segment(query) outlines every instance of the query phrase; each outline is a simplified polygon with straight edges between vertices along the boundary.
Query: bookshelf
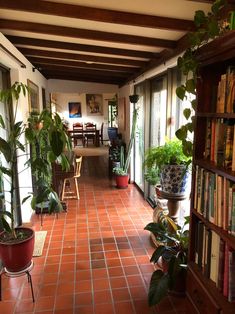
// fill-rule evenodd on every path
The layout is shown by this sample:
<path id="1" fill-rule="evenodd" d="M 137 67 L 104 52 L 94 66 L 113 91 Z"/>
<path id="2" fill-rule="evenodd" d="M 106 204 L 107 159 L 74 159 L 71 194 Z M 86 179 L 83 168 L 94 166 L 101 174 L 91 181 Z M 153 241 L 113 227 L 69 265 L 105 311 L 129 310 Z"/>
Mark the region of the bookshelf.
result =
<path id="1" fill-rule="evenodd" d="M 200 66 L 199 76 L 197 88 L 198 100 L 195 122 L 195 131 L 192 182 L 189 254 L 189 268 L 187 280 L 187 296 L 192 306 L 192 313 L 217 314 L 229 314 L 235 313 L 235 92 L 232 91 L 235 87 L 235 31 L 230 31 L 223 36 L 202 47 L 198 55 Z"/>

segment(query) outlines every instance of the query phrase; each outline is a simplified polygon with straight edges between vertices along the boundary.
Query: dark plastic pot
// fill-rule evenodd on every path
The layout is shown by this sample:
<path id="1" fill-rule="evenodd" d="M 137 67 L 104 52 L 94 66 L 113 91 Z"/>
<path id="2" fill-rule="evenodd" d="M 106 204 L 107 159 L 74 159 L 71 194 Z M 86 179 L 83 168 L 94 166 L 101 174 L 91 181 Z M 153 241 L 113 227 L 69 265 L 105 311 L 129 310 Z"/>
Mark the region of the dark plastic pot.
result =
<path id="1" fill-rule="evenodd" d="M 2 260 L 4 267 L 10 272 L 18 272 L 26 268 L 30 265 L 32 259 L 34 247 L 34 243 L 35 235 L 33 230 L 29 228 L 25 228 L 21 227 L 23 228 L 15 228 L 25 234 L 26 238 L 26 239 L 19 241 L 11 243 L 6 243 L 0 239 L 0 257 Z"/>
<path id="2" fill-rule="evenodd" d="M 117 139 L 118 135 L 118 129 L 115 127 L 108 127 L 108 136 L 110 141 Z"/>
<path id="3" fill-rule="evenodd" d="M 116 175 L 116 187 L 120 189 L 126 189 L 128 186 L 129 176 L 128 174 L 126 175 Z"/>

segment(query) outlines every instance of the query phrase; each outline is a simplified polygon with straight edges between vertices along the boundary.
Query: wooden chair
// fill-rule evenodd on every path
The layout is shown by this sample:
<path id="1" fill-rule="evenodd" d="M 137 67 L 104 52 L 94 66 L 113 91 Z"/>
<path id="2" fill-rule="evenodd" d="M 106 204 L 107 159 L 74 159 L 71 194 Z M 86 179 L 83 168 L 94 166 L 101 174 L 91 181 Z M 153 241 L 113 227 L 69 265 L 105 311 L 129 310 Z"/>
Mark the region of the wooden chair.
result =
<path id="1" fill-rule="evenodd" d="M 73 136 L 74 143 L 74 147 L 77 146 L 78 142 L 78 140 L 81 140 L 83 146 L 85 146 L 85 139 L 83 131 L 83 124 L 81 123 L 74 123 L 73 126 L 73 130 L 74 132 L 72 138 Z M 81 133 L 78 132 L 80 131 Z"/>
<path id="2" fill-rule="evenodd" d="M 63 202 L 64 199 L 69 199 L 74 198 L 79 199 L 80 197 L 79 195 L 78 184 L 77 180 L 80 176 L 82 161 L 82 156 L 75 159 L 75 170 L 73 176 L 64 178 L 63 183 L 62 194 L 61 198 Z M 71 184 L 73 180 L 74 183 L 75 191 L 73 190 Z M 68 190 L 65 189 L 67 188 Z"/>
<path id="3" fill-rule="evenodd" d="M 87 145 L 88 147 L 89 140 L 92 140 L 93 144 L 95 144 L 96 136 L 96 125 L 92 123 L 87 123 L 85 126 L 85 132 L 88 131 L 89 131 L 89 133 L 85 133 L 85 142 Z"/>

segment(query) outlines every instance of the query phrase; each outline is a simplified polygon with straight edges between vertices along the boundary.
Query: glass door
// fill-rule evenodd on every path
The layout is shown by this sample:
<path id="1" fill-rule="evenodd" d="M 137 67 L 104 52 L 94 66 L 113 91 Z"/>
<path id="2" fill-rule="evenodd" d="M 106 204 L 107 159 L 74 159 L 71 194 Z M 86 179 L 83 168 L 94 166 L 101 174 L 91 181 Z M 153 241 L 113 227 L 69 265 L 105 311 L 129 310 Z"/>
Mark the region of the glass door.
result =
<path id="1" fill-rule="evenodd" d="M 137 85 L 135 89 L 135 93 L 139 95 L 139 99 L 137 104 L 136 104 L 138 111 L 135 142 L 134 147 L 134 180 L 136 184 L 140 189 L 140 190 L 144 192 L 144 171 L 143 167 L 144 157 L 144 133 L 145 109 L 144 105 L 145 101 L 144 90 L 144 84 L 139 84 L 141 85 Z"/>
<path id="2" fill-rule="evenodd" d="M 165 75 L 164 77 L 153 79 L 150 83 L 151 92 L 150 127 L 150 147 L 164 145 L 165 141 L 167 129 L 167 122 L 166 124 L 167 118 L 167 78 Z M 150 201 L 154 203 L 155 190 L 153 186 L 149 185 L 149 190 L 148 197 Z"/>

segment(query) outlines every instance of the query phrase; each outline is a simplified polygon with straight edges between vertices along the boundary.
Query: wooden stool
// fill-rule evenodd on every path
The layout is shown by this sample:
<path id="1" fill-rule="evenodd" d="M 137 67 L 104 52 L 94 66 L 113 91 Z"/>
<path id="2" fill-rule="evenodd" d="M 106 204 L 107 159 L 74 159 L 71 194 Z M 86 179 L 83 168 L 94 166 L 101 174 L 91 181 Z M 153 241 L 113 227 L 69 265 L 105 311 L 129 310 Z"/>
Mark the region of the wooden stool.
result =
<path id="1" fill-rule="evenodd" d="M 79 193 L 77 180 L 80 176 L 80 173 L 82 161 L 82 156 L 78 158 L 76 158 L 75 172 L 74 175 L 70 177 L 64 178 L 63 183 L 62 191 L 62 195 L 61 197 L 62 201 L 65 199 L 69 199 L 74 198 L 79 199 Z M 75 189 L 75 191 L 69 190 L 71 191 L 66 191 L 66 189 L 68 185 L 71 187 L 71 182 L 74 181 Z"/>

